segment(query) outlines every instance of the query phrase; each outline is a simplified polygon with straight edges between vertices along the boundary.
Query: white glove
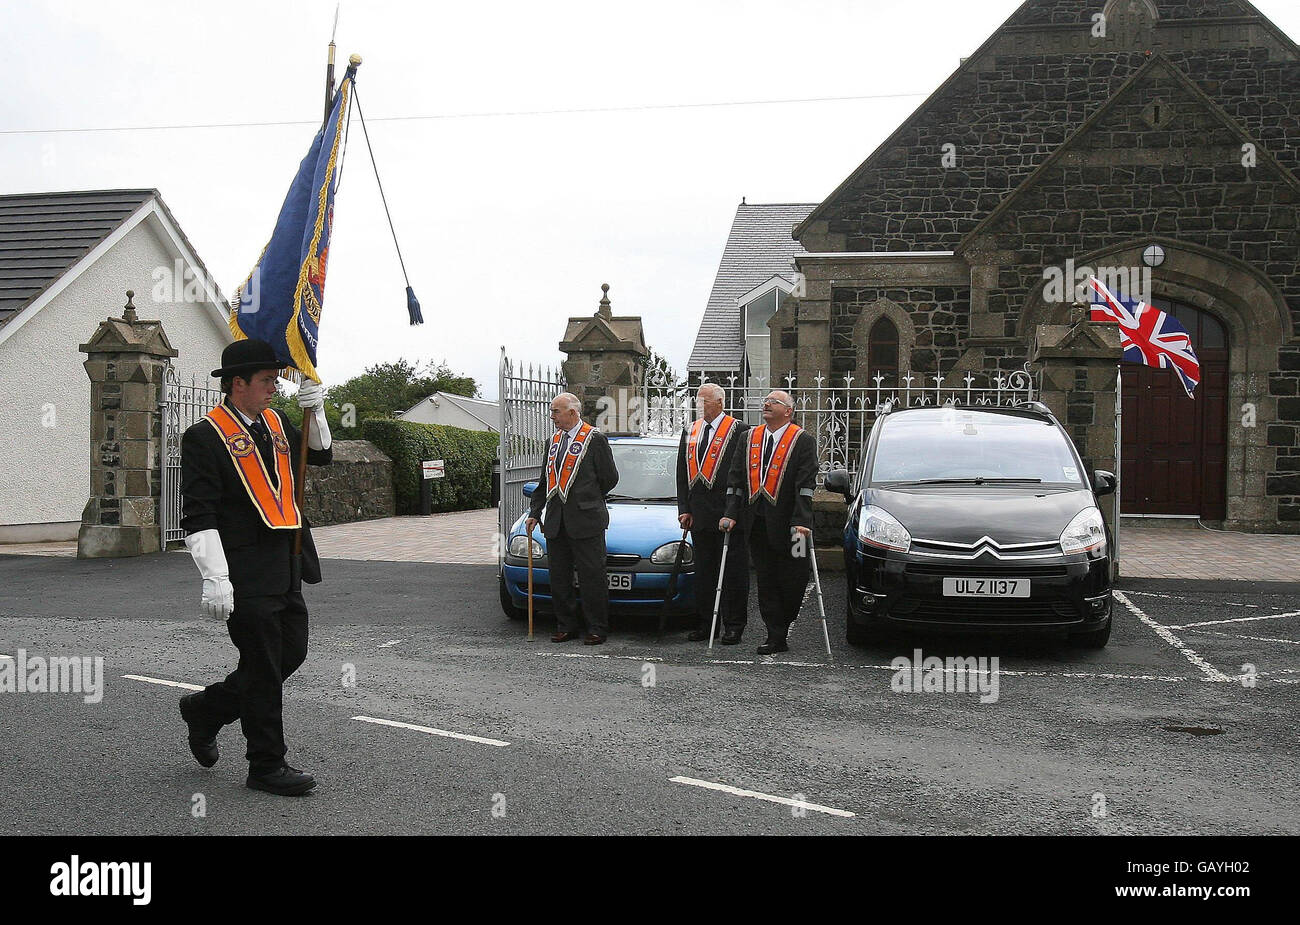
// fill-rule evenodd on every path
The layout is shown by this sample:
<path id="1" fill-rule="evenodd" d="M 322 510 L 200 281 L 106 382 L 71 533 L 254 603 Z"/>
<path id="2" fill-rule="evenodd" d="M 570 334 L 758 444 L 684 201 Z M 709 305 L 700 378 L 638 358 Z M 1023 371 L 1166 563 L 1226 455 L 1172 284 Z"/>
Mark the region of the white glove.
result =
<path id="1" fill-rule="evenodd" d="M 313 412 L 313 424 L 308 439 L 308 447 L 317 450 L 329 449 L 332 439 L 324 409 L 325 388 L 321 385 L 308 379 L 300 386 L 297 397 L 299 406 L 305 413 L 309 410 Z"/>
<path id="2" fill-rule="evenodd" d="M 298 391 L 297 398 L 299 407 L 305 409 L 313 409 L 324 406 L 325 388 L 320 384 L 308 379 L 303 382 Z"/>
<path id="3" fill-rule="evenodd" d="M 186 536 L 185 542 L 203 578 L 201 607 L 205 615 L 214 619 L 228 620 L 234 608 L 233 586 L 229 579 L 229 570 L 219 533 L 216 529 L 209 529 Z"/>

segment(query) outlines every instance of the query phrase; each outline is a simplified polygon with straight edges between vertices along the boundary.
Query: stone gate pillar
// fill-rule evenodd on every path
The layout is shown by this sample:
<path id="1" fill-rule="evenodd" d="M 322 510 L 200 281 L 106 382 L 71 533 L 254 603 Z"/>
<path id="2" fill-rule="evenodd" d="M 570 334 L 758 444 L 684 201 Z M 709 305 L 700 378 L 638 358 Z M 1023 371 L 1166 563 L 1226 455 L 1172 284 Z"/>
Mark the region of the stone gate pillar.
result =
<path id="1" fill-rule="evenodd" d="M 78 537 L 78 558 L 133 556 L 160 551 L 159 507 L 161 490 L 162 391 L 169 359 L 176 356 L 159 321 L 139 321 L 136 316 L 132 291 L 128 291 L 123 316 L 102 321 L 88 342 L 78 348 L 89 356 L 84 365 L 91 382 L 91 486 Z"/>
<path id="2" fill-rule="evenodd" d="M 613 316 L 608 294 L 609 284 L 605 283 L 597 312 L 589 317 L 571 317 L 558 348 L 568 356 L 561 366 L 569 389 L 583 401 L 583 419 L 599 426 L 606 435 L 639 434 L 638 418 L 645 366 L 651 353 L 645 344 L 641 318 L 637 316 Z"/>
<path id="3" fill-rule="evenodd" d="M 1074 316 L 1081 319 L 1070 325 L 1046 324 L 1037 326 L 1031 360 L 1041 372 L 1041 400 L 1051 409 L 1071 436 L 1089 471 L 1100 469 L 1117 473 L 1115 413 L 1118 364 L 1121 357 L 1119 327 L 1113 323 L 1087 321 L 1086 307 L 1076 306 Z M 1119 491 L 1109 497 L 1099 499 L 1099 505 L 1114 534 L 1119 513 Z"/>

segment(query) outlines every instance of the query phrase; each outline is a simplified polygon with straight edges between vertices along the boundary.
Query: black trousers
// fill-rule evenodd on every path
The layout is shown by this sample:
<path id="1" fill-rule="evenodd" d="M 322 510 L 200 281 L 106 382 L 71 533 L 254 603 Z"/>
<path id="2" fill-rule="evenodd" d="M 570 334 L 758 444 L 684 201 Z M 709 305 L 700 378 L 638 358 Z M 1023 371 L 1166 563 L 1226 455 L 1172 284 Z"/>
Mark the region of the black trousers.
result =
<path id="1" fill-rule="evenodd" d="M 305 660 L 308 644 L 308 615 L 304 599 L 298 591 L 279 595 L 247 597 L 236 596 L 234 609 L 226 626 L 240 656 L 237 668 L 223 680 L 208 686 L 196 699 L 199 714 L 211 721 L 213 731 L 238 719 L 247 742 L 247 756 L 252 774 L 269 773 L 282 765 L 287 751 L 282 725 L 282 684 Z"/>
<path id="2" fill-rule="evenodd" d="M 547 550 L 552 600 L 559 632 L 578 632 L 580 625 L 573 585 L 573 577 L 576 570 L 587 633 L 606 637 L 609 632 L 608 609 L 608 587 L 606 575 L 606 541 L 603 533 L 591 538 L 573 539 L 562 529 L 556 537 L 547 537 Z"/>
<path id="3" fill-rule="evenodd" d="M 793 542 L 775 548 L 771 545 L 764 518 L 755 518 L 749 536 L 750 553 L 756 571 L 760 612 L 770 638 L 785 640 L 790 625 L 797 618 L 811 573 L 811 545 L 806 543 L 796 547 Z M 795 556 L 795 551 L 802 551 L 803 555 Z"/>
<path id="4" fill-rule="evenodd" d="M 749 591 L 749 555 L 744 536 L 739 530 L 733 531 L 728 550 L 722 593 L 718 608 L 719 632 L 730 631 L 741 634 L 747 624 Z M 695 598 L 700 630 L 707 631 L 711 628 L 725 534 L 715 528 L 690 531 L 695 558 Z"/>

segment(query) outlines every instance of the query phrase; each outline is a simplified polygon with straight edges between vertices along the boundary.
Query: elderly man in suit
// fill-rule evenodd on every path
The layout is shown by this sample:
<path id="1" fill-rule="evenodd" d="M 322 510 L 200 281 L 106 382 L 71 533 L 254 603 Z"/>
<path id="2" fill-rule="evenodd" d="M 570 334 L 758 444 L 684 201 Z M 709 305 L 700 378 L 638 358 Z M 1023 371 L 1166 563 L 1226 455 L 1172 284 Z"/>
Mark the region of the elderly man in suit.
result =
<path id="1" fill-rule="evenodd" d="M 683 529 L 690 529 L 695 565 L 695 596 L 699 623 L 687 638 L 693 642 L 710 638 L 713 607 L 717 590 L 725 534 L 718 528 L 732 490 L 728 486 L 729 474 L 738 457 L 744 457 L 749 426 L 724 412 L 725 392 L 718 384 L 704 383 L 697 391 L 697 406 L 701 416 L 682 433 L 677 462 L 677 477 L 679 521 Z M 748 605 L 748 553 L 743 542 L 729 545 L 718 616 L 722 627 L 721 644 L 732 645 L 739 643 L 747 621 Z"/>
<path id="2" fill-rule="evenodd" d="M 812 502 L 818 468 L 815 437 L 792 422 L 793 400 L 787 391 L 773 390 L 764 401 L 762 411 L 764 426 L 752 428 L 743 454 L 737 454 L 729 479 L 730 494 L 725 517 L 718 523 L 721 530 L 730 532 L 747 512 L 750 518 L 748 534 L 750 553 L 757 575 L 760 612 L 767 629 L 767 640 L 757 650 L 760 655 L 788 651 L 788 628 L 798 615 L 811 571 Z"/>
<path id="3" fill-rule="evenodd" d="M 267 342 L 246 338 L 224 348 L 221 367 L 211 373 L 220 380 L 225 400 L 185 432 L 182 441 L 183 526 L 187 545 L 202 576 L 202 609 L 211 617 L 223 620 L 240 656 L 236 669 L 223 680 L 181 698 L 180 712 L 188 727 L 190 751 L 203 767 L 212 767 L 219 758 L 216 736 L 221 727 L 238 719 L 247 740 L 248 787 L 280 795 L 303 795 L 315 786 L 314 776 L 287 765 L 282 718 L 282 683 L 302 664 L 307 654 L 308 614 L 300 582 L 320 582 L 319 562 L 306 519 L 295 503 L 295 466 L 302 439 L 300 431 L 269 404 L 276 394 L 277 371 L 282 365 Z M 298 392 L 298 403 L 314 420 L 308 443 L 308 461 L 316 466 L 332 462 L 331 437 L 323 410 L 324 388 L 307 380 Z M 303 536 L 301 561 L 292 556 L 293 539 L 301 529 Z"/>
<path id="4" fill-rule="evenodd" d="M 587 631 L 582 641 L 589 646 L 605 643 L 609 630 L 605 532 L 610 520 L 605 497 L 616 486 L 619 478 L 607 437 L 581 419 L 581 401 L 573 393 L 563 392 L 551 402 L 551 419 L 556 428 L 533 495 L 526 524 L 529 535 L 540 520 L 547 543 L 551 593 L 558 626 L 551 640 L 559 644 L 579 636 L 579 621 L 573 589 L 575 567 Z"/>

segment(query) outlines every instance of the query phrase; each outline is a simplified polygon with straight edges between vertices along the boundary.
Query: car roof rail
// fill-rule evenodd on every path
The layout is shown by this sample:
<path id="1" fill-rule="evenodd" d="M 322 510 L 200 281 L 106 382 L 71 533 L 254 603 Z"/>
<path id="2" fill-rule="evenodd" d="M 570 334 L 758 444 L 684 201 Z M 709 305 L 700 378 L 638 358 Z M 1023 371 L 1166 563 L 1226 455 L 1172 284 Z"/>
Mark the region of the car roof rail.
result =
<path id="1" fill-rule="evenodd" d="M 1021 409 L 1040 413 L 1056 421 L 1057 419 L 1055 415 L 1045 403 L 1036 400 L 1022 403 L 1014 407 Z"/>

